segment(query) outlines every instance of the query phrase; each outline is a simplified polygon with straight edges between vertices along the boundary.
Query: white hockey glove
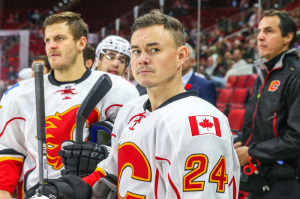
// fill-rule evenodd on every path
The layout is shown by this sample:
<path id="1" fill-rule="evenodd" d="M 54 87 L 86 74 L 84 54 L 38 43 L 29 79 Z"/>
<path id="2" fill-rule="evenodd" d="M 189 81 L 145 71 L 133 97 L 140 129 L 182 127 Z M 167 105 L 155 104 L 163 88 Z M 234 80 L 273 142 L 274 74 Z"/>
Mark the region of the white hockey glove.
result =
<path id="1" fill-rule="evenodd" d="M 59 156 L 63 157 L 62 158 L 62 162 L 64 163 L 64 167 L 65 169 L 61 171 L 62 176 L 63 175 L 68 174 L 78 175 L 76 176 L 83 177 L 89 175 L 94 172 L 96 168 L 98 163 L 105 159 L 109 154 L 109 150 L 111 149 L 108 150 L 107 146 L 101 146 L 91 142 L 85 142 L 82 144 L 77 144 L 72 141 L 67 141 L 62 144 L 62 150 L 59 151 Z"/>
<path id="2" fill-rule="evenodd" d="M 92 199 L 117 199 L 117 180 L 118 180 L 117 176 L 110 174 L 109 174 L 104 177 L 101 177 L 100 180 L 95 183 L 92 189 L 93 189 L 93 192 Z"/>

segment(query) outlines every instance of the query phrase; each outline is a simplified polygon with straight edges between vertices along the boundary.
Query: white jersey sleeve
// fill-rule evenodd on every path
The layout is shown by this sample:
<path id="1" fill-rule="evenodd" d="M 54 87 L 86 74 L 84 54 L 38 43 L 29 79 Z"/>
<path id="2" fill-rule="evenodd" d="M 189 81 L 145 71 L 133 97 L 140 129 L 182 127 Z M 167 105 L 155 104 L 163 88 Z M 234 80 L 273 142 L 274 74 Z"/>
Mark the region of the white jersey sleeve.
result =
<path id="1" fill-rule="evenodd" d="M 36 184 L 39 180 L 38 147 L 36 120 L 36 108 L 34 86 L 34 79 L 32 78 L 19 83 L 13 88 L 4 94 L 0 104 L 0 188 L 11 191 L 18 181 L 20 176 L 24 181 L 24 189 L 25 191 Z M 47 152 L 48 174 L 49 178 L 51 179 L 60 177 L 60 170 L 64 167 L 61 158 L 58 153 L 61 148 L 61 144 L 66 140 L 75 140 L 76 125 L 75 121 L 77 110 L 82 102 L 88 94 L 91 88 L 104 72 L 96 71 L 92 72 L 88 71 L 79 81 L 63 83 L 56 82 L 51 74 L 44 76 L 45 110 L 45 115 L 47 138 Z M 118 112 L 123 105 L 129 101 L 139 96 L 135 86 L 126 80 L 120 77 L 108 74 L 112 81 L 112 87 L 104 97 L 94 108 L 88 118 L 85 125 L 83 138 L 86 139 L 89 133 L 89 127 L 93 122 L 107 120 L 114 122 Z M 5 171 L 10 171 L 16 177 L 7 176 Z"/>

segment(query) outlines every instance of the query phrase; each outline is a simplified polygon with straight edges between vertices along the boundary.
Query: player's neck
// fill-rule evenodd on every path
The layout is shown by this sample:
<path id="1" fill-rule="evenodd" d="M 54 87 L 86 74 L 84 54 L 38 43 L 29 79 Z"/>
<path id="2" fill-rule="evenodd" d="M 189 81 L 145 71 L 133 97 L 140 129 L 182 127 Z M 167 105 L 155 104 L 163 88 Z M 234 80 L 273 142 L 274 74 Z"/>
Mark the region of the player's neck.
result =
<path id="1" fill-rule="evenodd" d="M 177 81 L 172 84 L 168 84 L 166 85 L 148 88 L 147 87 L 147 92 L 151 105 L 152 111 L 153 111 L 159 107 L 159 106 L 172 97 L 179 94 L 183 92 L 185 92 L 185 90 L 183 86 L 182 81 Z"/>
<path id="2" fill-rule="evenodd" d="M 76 63 L 64 70 L 54 70 L 54 76 L 57 81 L 63 82 L 70 81 L 74 81 L 79 79 L 83 76 L 86 71 L 86 69 L 83 63 L 78 61 Z"/>

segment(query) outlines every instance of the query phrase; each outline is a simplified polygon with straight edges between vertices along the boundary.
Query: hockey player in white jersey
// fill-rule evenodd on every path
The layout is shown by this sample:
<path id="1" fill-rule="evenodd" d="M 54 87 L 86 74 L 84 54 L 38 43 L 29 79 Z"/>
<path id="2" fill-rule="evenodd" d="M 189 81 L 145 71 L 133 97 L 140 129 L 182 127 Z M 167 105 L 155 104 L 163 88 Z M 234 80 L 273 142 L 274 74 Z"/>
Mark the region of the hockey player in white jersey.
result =
<path id="1" fill-rule="evenodd" d="M 63 189 L 70 191 L 71 188 L 75 193 L 71 198 L 83 198 L 78 193 L 82 190 L 91 188 L 78 177 L 69 175 L 60 178 L 60 171 L 63 167 L 62 159 L 58 155 L 62 143 L 66 140 L 74 140 L 75 118 L 77 110 L 93 85 L 104 72 L 87 70 L 84 66 L 82 52 L 86 45 L 87 39 L 88 27 L 78 14 L 70 12 L 65 12 L 48 17 L 45 22 L 45 38 L 46 50 L 49 61 L 53 70 L 50 75 L 44 75 L 45 110 L 46 118 L 48 175 L 50 179 L 55 179 L 59 178 L 59 180 L 48 180 L 52 188 L 58 184 L 62 185 Z M 38 149 L 37 139 L 35 97 L 34 88 L 34 79 L 30 79 L 18 83 L 5 93 L 0 103 L 0 199 L 11 199 L 12 195 L 18 183 L 19 194 L 17 198 L 25 198 L 24 194 L 38 183 L 39 179 Z M 108 74 L 112 82 L 112 87 L 102 100 L 97 104 L 88 118 L 84 132 L 84 138 L 88 138 L 88 128 L 93 122 L 107 120 L 114 122 L 119 109 L 128 101 L 139 96 L 134 86 L 126 80 L 124 78 Z M 61 194 L 59 187 L 56 191 L 57 195 Z M 70 186 L 67 189 L 65 185 Z"/>
<path id="2" fill-rule="evenodd" d="M 186 58 L 187 49 L 184 45 L 184 30 L 182 24 L 178 21 L 157 11 L 152 11 L 151 13 L 137 19 L 133 26 L 131 45 L 131 64 L 134 76 L 138 83 L 147 88 L 148 96 L 143 96 L 128 103 L 119 111 L 112 135 L 112 150 L 108 158 L 100 162 L 95 172 L 82 180 L 93 186 L 93 198 L 107 198 L 106 194 L 116 194 L 118 198 L 208 198 L 212 199 L 223 198 L 229 199 L 238 197 L 239 179 L 239 163 L 233 146 L 231 133 L 227 118 L 212 105 L 199 98 L 192 92 L 185 92 L 181 79 L 181 68 Z M 84 190 L 89 197 L 89 190 Z M 108 187 L 113 190 L 107 192 Z M 117 183 L 114 187 L 113 182 Z"/>
<path id="3" fill-rule="evenodd" d="M 125 68 L 129 66 L 130 62 L 131 51 L 130 50 L 130 44 L 125 38 L 118 36 L 114 35 L 110 35 L 101 41 L 98 45 L 96 49 L 96 53 L 95 64 L 96 70 L 101 71 L 107 72 L 115 75 L 122 76 L 123 76 L 124 72 L 125 72 Z"/>
<path id="4" fill-rule="evenodd" d="M 227 199 L 238 199 L 240 165 L 233 145 L 231 131 L 226 117 L 211 104 L 197 97 L 196 93 L 186 92 L 182 84 L 181 77 L 182 65 L 187 57 L 187 49 L 184 45 L 184 29 L 181 23 L 172 17 L 162 14 L 157 9 L 147 14 L 138 18 L 133 25 L 131 41 L 131 65 L 134 76 L 138 83 L 147 88 L 148 95 L 133 100 L 122 107 L 118 115 L 113 129 L 112 150 L 108 158 L 100 162 L 95 172 L 82 180 L 93 186 L 93 198 L 103 198 L 103 179 L 107 179 L 112 182 L 111 174 L 117 176 L 117 188 L 116 192 L 119 198 L 168 199 L 180 198 Z"/>

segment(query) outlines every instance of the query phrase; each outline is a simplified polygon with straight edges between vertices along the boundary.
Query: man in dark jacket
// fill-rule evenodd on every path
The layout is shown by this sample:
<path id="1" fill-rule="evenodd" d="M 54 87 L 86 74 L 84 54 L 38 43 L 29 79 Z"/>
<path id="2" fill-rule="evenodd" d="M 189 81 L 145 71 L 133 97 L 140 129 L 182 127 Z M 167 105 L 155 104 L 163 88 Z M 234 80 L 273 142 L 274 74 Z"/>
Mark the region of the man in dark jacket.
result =
<path id="1" fill-rule="evenodd" d="M 254 86 L 253 95 L 250 99 L 246 107 L 246 114 L 242 131 L 243 135 L 239 137 L 235 140 L 235 146 L 244 175 L 242 175 L 240 188 L 253 194 L 253 198 L 258 199 L 285 199 L 300 198 L 299 167 L 298 160 L 300 156 L 300 67 L 300 63 L 296 53 L 296 50 L 292 48 L 296 39 L 296 25 L 292 18 L 291 19 L 285 11 L 267 11 L 259 24 L 257 40 L 260 56 L 265 59 L 256 62 L 259 76 Z M 257 169 L 259 171 L 251 173 Z"/>
<path id="2" fill-rule="evenodd" d="M 195 58 L 195 52 L 193 48 L 190 44 L 186 43 L 185 44 L 188 48 L 188 56 L 182 67 L 182 79 L 185 90 L 190 91 L 197 91 L 199 97 L 209 102 L 215 106 L 216 106 L 216 91 L 214 83 L 209 80 L 203 78 L 196 75 L 195 74 L 193 70 L 193 66 L 196 61 Z"/>

